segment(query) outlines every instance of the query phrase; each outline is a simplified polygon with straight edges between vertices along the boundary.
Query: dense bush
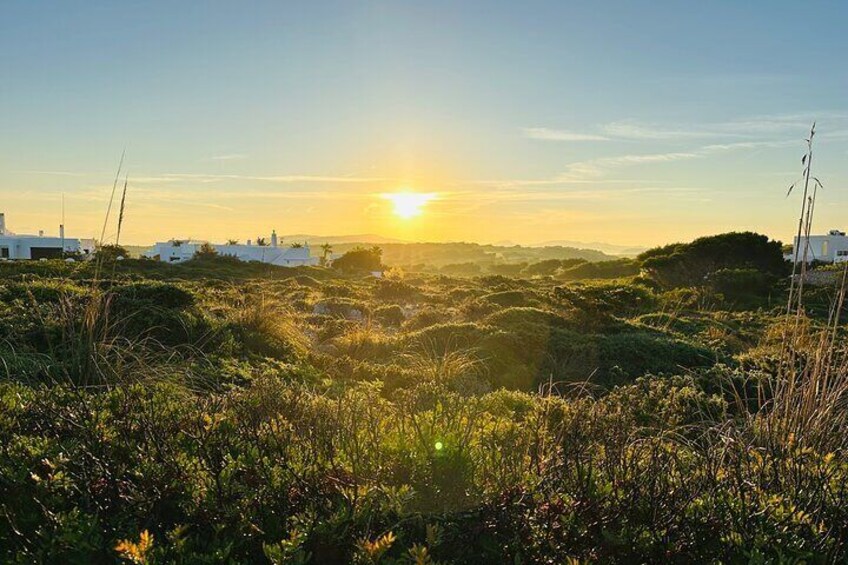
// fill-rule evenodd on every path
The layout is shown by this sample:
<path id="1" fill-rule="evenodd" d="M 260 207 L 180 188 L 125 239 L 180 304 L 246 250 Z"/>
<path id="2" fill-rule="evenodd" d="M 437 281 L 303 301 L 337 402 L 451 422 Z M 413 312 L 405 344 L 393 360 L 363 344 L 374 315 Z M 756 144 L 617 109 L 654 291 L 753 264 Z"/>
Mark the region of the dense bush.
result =
<path id="1" fill-rule="evenodd" d="M 765 236 L 750 232 L 738 233 L 734 232 L 720 235 L 700 238 L 688 244 L 673 244 L 648 250 L 637 257 L 642 267 L 656 280 L 667 287 L 692 286 L 702 286 L 710 274 L 723 269 L 754 269 L 766 274 L 777 275 L 783 274 L 786 269 L 780 242 L 770 240 Z"/>
<path id="2" fill-rule="evenodd" d="M 382 250 L 378 247 L 367 248 L 356 248 L 347 252 L 337 259 L 334 260 L 332 264 L 333 268 L 345 272 L 362 272 L 383 271 L 382 256 Z"/>
<path id="3" fill-rule="evenodd" d="M 772 274 L 763 272 L 756 269 L 721 269 L 708 275 L 707 282 L 709 286 L 713 291 L 722 295 L 727 299 L 733 301 L 761 302 L 769 297 L 770 292 L 774 287 L 777 277 Z"/>
<path id="4" fill-rule="evenodd" d="M 428 384 L 385 399 L 374 386 L 352 386 L 334 400 L 272 377 L 260 377 L 244 389 L 201 397 L 162 382 L 122 387 L 87 397 L 61 386 L 42 392 L 12 384 L 0 386 L 0 471 L 4 518 L 0 523 L 0 554 L 4 561 L 110 561 L 139 551 L 145 562 L 296 562 L 349 562 L 380 554 L 395 560 L 413 552 L 450 563 L 555 562 L 596 559 L 611 563 L 737 561 L 840 556 L 848 500 L 839 485 L 848 478 L 836 457 L 791 447 L 770 452 L 739 441 L 680 441 L 660 432 L 685 426 L 709 430 L 709 421 L 723 421 L 724 401 L 699 391 L 692 379 L 645 379 L 597 402 L 492 393 L 479 398 L 462 396 Z"/>
<path id="5" fill-rule="evenodd" d="M 117 300 L 130 302 L 137 301 L 146 301 L 163 308 L 183 309 L 194 305 L 195 297 L 191 292 L 182 287 L 172 284 L 161 282 L 148 282 L 133 282 L 115 287 L 113 291 Z"/>
<path id="6" fill-rule="evenodd" d="M 481 273 L 483 269 L 479 263 L 469 262 L 464 263 L 452 263 L 441 267 L 440 271 L 445 274 L 455 276 L 464 276 L 468 277 L 477 275 Z"/>
<path id="7" fill-rule="evenodd" d="M 556 273 L 558 278 L 565 280 L 598 279 L 607 279 L 618 278 L 636 275 L 640 272 L 640 267 L 639 263 L 631 259 L 624 258 L 622 259 L 594 262 L 585 262 L 570 266 L 564 266 Z"/>
<path id="8" fill-rule="evenodd" d="M 376 319 L 385 325 L 398 327 L 405 321 L 406 317 L 403 309 L 398 304 L 393 304 L 391 305 L 381 306 L 374 311 L 374 315 Z"/>
<path id="9" fill-rule="evenodd" d="M 403 281 L 386 279 L 377 279 L 374 293 L 375 297 L 385 300 L 391 300 L 408 301 L 414 299 L 419 295 L 419 291 L 413 286 Z"/>
<path id="10" fill-rule="evenodd" d="M 774 426 L 772 382 L 786 364 L 779 356 L 790 324 L 817 328 L 816 319 L 787 320 L 766 310 L 774 274 L 749 265 L 714 268 L 698 287 L 666 290 L 637 278 L 568 284 L 548 276 L 554 257 L 518 277 L 489 274 L 478 278 L 394 274 L 384 280 L 328 269 L 286 269 L 199 259 L 177 266 L 131 260 L 116 263 L 114 276 L 93 278 L 95 265 L 66 266 L 60 262 L 0 265 L 0 563 L 465 563 L 842 562 L 848 546 L 848 475 L 842 427 L 825 443 Z M 816 341 L 795 343 L 795 364 L 824 357 Z M 669 255 L 668 248 L 643 258 Z"/>
<path id="11" fill-rule="evenodd" d="M 130 254 L 126 248 L 120 245 L 114 244 L 106 244 L 98 246 L 95 252 L 95 257 L 100 261 L 107 262 L 116 260 L 119 258 L 126 259 L 130 257 Z"/>
<path id="12" fill-rule="evenodd" d="M 502 307 L 527 306 L 538 304 L 538 302 L 532 294 L 521 290 L 507 290 L 493 293 L 481 297 L 486 301 Z"/>

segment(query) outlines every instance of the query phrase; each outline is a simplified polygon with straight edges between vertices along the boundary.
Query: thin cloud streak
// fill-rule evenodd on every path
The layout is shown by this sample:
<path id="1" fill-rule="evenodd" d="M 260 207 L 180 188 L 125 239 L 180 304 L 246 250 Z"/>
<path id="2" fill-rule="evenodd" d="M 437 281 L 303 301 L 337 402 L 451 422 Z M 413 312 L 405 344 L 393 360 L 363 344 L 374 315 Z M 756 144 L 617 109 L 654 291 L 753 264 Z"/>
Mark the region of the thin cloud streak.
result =
<path id="1" fill-rule="evenodd" d="M 549 141 L 583 141 L 594 140 L 617 141 L 681 141 L 699 139 L 722 138 L 726 139 L 751 138 L 766 135 L 786 134 L 792 132 L 798 132 L 801 136 L 807 131 L 814 120 L 827 121 L 831 123 L 839 123 L 848 120 L 848 113 L 842 112 L 823 111 L 816 113 L 812 112 L 776 115 L 762 115 L 711 123 L 682 123 L 667 125 L 630 119 L 611 122 L 598 126 L 596 132 L 575 132 L 544 127 L 526 128 L 522 130 L 525 137 Z"/>
<path id="2" fill-rule="evenodd" d="M 788 147 L 799 144 L 799 140 L 780 140 L 776 141 L 748 141 L 705 145 L 693 150 L 661 153 L 633 154 L 592 159 L 569 164 L 564 172 L 552 178 L 523 180 L 511 179 L 500 181 L 483 181 L 487 184 L 498 186 L 562 185 L 582 183 L 593 184 L 616 182 L 641 182 L 639 181 L 613 181 L 603 178 L 609 171 L 618 168 L 648 164 L 658 164 L 705 158 L 713 155 L 741 150 Z"/>
<path id="3" fill-rule="evenodd" d="M 226 154 L 224 155 L 220 155 L 211 157 L 207 160 L 214 161 L 234 161 L 247 159 L 248 156 L 244 154 Z"/>
<path id="4" fill-rule="evenodd" d="M 602 135 L 581 133 L 577 133 L 568 131 L 552 129 L 541 127 L 536 127 L 532 128 L 523 128 L 523 133 L 525 137 L 532 139 L 552 141 L 609 141 L 608 137 Z"/>
<path id="5" fill-rule="evenodd" d="M 139 177 L 131 180 L 143 183 L 167 183 L 191 180 L 205 183 L 227 181 L 255 181 L 286 184 L 291 183 L 303 183 L 354 184 L 380 182 L 389 180 L 383 177 L 326 176 L 322 175 L 254 175 L 191 173 L 168 173 L 156 176 Z"/>
<path id="6" fill-rule="evenodd" d="M 386 177 L 366 177 L 322 175 L 251 175 L 203 173 L 165 173 L 160 175 L 130 176 L 130 182 L 146 184 L 182 182 L 188 180 L 207 183 L 233 180 L 238 181 L 256 181 L 276 183 L 328 183 L 349 184 L 382 182 L 393 180 Z M 69 176 L 78 177 L 98 177 L 107 173 L 56 171 L 21 171 L 28 174 Z"/>
<path id="7" fill-rule="evenodd" d="M 678 140 L 697 139 L 729 136 L 726 132 L 711 131 L 693 127 L 679 127 L 670 129 L 654 124 L 647 124 L 632 120 L 608 123 L 601 128 L 611 137 L 627 140 Z"/>

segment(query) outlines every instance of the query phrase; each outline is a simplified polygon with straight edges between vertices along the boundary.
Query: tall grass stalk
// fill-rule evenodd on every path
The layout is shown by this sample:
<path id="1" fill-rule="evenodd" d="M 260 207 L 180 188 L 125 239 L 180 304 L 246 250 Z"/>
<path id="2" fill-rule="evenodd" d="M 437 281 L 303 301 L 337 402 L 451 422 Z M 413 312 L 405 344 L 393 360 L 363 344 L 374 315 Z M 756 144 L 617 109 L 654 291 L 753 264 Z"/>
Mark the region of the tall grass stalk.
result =
<path id="1" fill-rule="evenodd" d="M 115 195 L 122 170 L 125 157 L 125 150 L 122 152 L 112 189 L 104 220 L 99 243 L 101 246 L 105 243 L 106 231 L 111 213 Z M 102 257 L 97 257 L 96 260 L 94 281 L 93 285 L 99 279 L 99 275 L 102 267 L 103 259 Z"/>
<path id="2" fill-rule="evenodd" d="M 796 240 L 793 251 L 793 264 L 777 375 L 763 410 L 758 416 L 772 440 L 784 446 L 791 439 L 822 450 L 842 449 L 847 445 L 843 431 L 848 422 L 848 354 L 838 339 L 840 328 L 840 315 L 844 302 L 848 277 L 848 264 L 844 267 L 836 298 L 831 305 L 827 324 L 823 329 L 809 322 L 804 307 L 804 284 L 808 274 L 809 248 L 818 189 L 823 185 L 812 175 L 813 143 L 815 122 L 806 141 L 808 149 L 802 159 L 804 186 Z"/>

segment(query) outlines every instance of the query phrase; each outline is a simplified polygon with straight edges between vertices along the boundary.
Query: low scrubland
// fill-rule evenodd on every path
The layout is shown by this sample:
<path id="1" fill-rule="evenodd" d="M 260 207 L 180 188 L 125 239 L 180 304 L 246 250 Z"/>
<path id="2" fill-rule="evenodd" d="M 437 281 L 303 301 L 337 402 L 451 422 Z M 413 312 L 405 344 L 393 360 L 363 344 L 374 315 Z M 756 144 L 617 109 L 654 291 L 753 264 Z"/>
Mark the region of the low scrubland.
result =
<path id="1" fill-rule="evenodd" d="M 848 557 L 848 461 L 845 456 L 845 367 L 840 288 L 826 287 L 809 292 L 809 309 L 787 313 L 787 279 L 778 244 L 753 234 L 733 234 L 722 239 L 654 250 L 634 259 L 597 263 L 554 258 L 522 266 L 517 273 L 474 276 L 388 269 L 382 278 L 324 268 L 278 268 L 209 257 L 176 266 L 131 259 L 104 265 L 52 261 L 0 265 L 0 562 L 269 563 L 464 563 L 833 562 Z M 729 249 L 759 245 L 751 255 L 727 253 Z"/>

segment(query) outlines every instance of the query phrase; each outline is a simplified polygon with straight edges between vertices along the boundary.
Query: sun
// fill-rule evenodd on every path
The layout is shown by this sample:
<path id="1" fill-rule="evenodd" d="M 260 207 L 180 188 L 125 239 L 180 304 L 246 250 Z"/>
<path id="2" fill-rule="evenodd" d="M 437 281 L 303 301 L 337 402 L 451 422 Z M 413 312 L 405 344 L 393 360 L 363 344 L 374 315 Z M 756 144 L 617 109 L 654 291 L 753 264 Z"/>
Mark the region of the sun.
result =
<path id="1" fill-rule="evenodd" d="M 383 194 L 382 197 L 392 202 L 394 214 L 403 219 L 410 219 L 421 215 L 424 207 L 427 203 L 435 199 L 436 193 L 420 193 L 408 191 L 403 191 L 399 192 Z"/>

